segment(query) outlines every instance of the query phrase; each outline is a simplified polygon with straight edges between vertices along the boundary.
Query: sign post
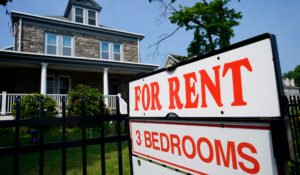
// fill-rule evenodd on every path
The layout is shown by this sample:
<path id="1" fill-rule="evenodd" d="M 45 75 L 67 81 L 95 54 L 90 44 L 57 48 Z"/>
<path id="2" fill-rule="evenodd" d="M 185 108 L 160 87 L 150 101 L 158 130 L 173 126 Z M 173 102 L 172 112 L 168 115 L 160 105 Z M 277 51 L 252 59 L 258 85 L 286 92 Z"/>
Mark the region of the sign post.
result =
<path id="1" fill-rule="evenodd" d="M 132 154 L 135 160 L 139 158 L 151 169 L 144 171 L 152 171 L 154 175 L 164 170 L 194 174 L 277 174 L 278 160 L 286 158 L 276 152 L 283 151 L 288 152 L 286 134 L 279 144 L 274 142 L 275 135 L 273 122 L 283 124 L 284 119 L 283 104 L 283 94 L 280 69 L 275 37 L 269 34 L 264 34 L 214 52 L 199 58 L 194 58 L 171 68 L 159 70 L 148 75 L 129 82 L 129 107 L 130 127 L 132 143 Z M 133 161 L 134 166 L 133 173 L 141 172 L 140 165 Z M 285 133 L 285 129 L 281 127 L 281 132 Z M 278 144 L 282 146 L 273 146 Z"/>

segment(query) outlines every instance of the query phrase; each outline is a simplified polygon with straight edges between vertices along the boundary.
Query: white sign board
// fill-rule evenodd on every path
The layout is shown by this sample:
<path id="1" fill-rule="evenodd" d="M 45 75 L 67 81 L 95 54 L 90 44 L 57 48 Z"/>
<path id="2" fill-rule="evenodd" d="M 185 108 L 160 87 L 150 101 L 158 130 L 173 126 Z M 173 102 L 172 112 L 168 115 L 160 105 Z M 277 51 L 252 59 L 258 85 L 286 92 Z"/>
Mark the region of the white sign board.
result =
<path id="1" fill-rule="evenodd" d="M 213 124 L 205 123 L 185 123 L 173 122 L 151 121 L 131 121 L 130 124 L 132 144 L 132 153 L 139 156 L 173 167 L 192 174 L 211 175 L 230 174 L 230 175 L 253 174 L 264 174 L 273 175 L 277 174 L 276 164 L 273 153 L 270 129 L 268 125 L 254 125 L 250 126 L 246 125 L 226 124 L 222 125 L 214 123 Z M 160 174 L 162 168 L 158 165 L 156 169 L 153 165 L 151 174 Z M 134 172 L 138 171 L 136 168 Z"/>
<path id="2" fill-rule="evenodd" d="M 174 71 L 164 71 L 130 82 L 129 87 L 130 100 L 129 101 L 129 117 L 164 117 L 170 113 L 174 113 L 181 117 L 276 117 L 280 116 L 280 109 L 278 93 L 271 42 L 271 38 L 266 38 L 224 52 L 200 60 L 196 60 L 192 62 L 179 66 Z"/>

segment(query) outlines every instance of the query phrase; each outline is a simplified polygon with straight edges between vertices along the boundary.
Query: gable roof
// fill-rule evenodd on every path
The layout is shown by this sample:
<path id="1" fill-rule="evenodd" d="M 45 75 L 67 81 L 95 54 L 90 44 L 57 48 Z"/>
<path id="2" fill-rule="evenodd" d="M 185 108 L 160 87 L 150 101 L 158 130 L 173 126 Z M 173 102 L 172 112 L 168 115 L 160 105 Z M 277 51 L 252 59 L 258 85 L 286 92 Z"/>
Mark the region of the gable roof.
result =
<path id="1" fill-rule="evenodd" d="M 64 17 L 68 17 L 70 11 L 73 4 L 74 5 L 84 7 L 95 10 L 99 12 L 101 11 L 102 7 L 93 0 L 69 0 L 67 7 L 64 14 Z"/>

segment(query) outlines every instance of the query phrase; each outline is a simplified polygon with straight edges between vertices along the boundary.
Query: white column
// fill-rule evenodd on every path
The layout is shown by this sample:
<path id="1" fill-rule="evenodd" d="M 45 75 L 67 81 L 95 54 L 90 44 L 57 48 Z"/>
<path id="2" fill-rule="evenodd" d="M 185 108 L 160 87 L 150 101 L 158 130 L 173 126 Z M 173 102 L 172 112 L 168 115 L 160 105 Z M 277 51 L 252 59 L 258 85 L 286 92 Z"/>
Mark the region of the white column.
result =
<path id="1" fill-rule="evenodd" d="M 41 63 L 42 67 L 41 72 L 41 92 L 39 93 L 46 95 L 47 91 L 47 65 L 49 64 L 45 63 Z"/>
<path id="2" fill-rule="evenodd" d="M 108 105 L 108 97 L 107 99 L 108 95 L 108 70 L 109 70 L 108 68 L 104 68 L 103 75 L 103 94 L 105 98 L 104 101 L 105 104 Z"/>
<path id="3" fill-rule="evenodd" d="M 2 102 L 1 111 L 1 115 L 5 115 L 6 113 L 6 103 L 7 93 L 8 92 L 4 91 L 2 93 Z"/>

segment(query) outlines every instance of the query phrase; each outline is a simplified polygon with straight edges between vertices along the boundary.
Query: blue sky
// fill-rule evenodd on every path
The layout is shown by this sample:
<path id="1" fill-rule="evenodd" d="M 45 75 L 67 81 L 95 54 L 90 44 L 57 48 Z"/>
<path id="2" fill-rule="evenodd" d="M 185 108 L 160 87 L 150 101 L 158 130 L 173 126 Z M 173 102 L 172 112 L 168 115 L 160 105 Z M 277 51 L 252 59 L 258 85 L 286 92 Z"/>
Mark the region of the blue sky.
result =
<path id="1" fill-rule="evenodd" d="M 162 65 L 168 54 L 186 55 L 186 49 L 193 37 L 193 33 L 181 29 L 171 37 L 161 43 L 159 49 L 159 55 L 153 55 L 154 48 L 149 48 L 149 46 L 159 40 L 162 35 L 171 33 L 177 26 L 169 23 L 168 19 L 160 16 L 162 10 L 159 2 L 150 3 L 146 0 L 94 0 L 100 4 L 103 8 L 100 14 L 100 24 L 117 29 L 143 34 L 147 36 L 141 42 L 141 54 L 142 62 Z M 235 36 L 230 42 L 235 43 L 260 34 L 268 32 L 276 35 L 280 58 L 282 72 L 286 72 L 294 69 L 296 65 L 300 64 L 300 0 L 294 0 L 285 1 L 281 0 L 242 0 L 239 2 L 236 0 L 232 0 L 229 5 L 237 10 L 242 11 L 243 17 L 239 26 L 234 28 Z M 67 4 L 68 0 L 13 0 L 13 2 L 8 4 L 7 9 L 30 13 L 38 15 L 63 15 Z M 13 38 L 9 31 L 10 21 L 9 16 L 5 14 L 5 8 L 0 6 L 0 19 L 1 23 L 0 32 L 0 49 L 13 44 Z M 181 5 L 190 6 L 197 0 L 177 0 Z"/>

